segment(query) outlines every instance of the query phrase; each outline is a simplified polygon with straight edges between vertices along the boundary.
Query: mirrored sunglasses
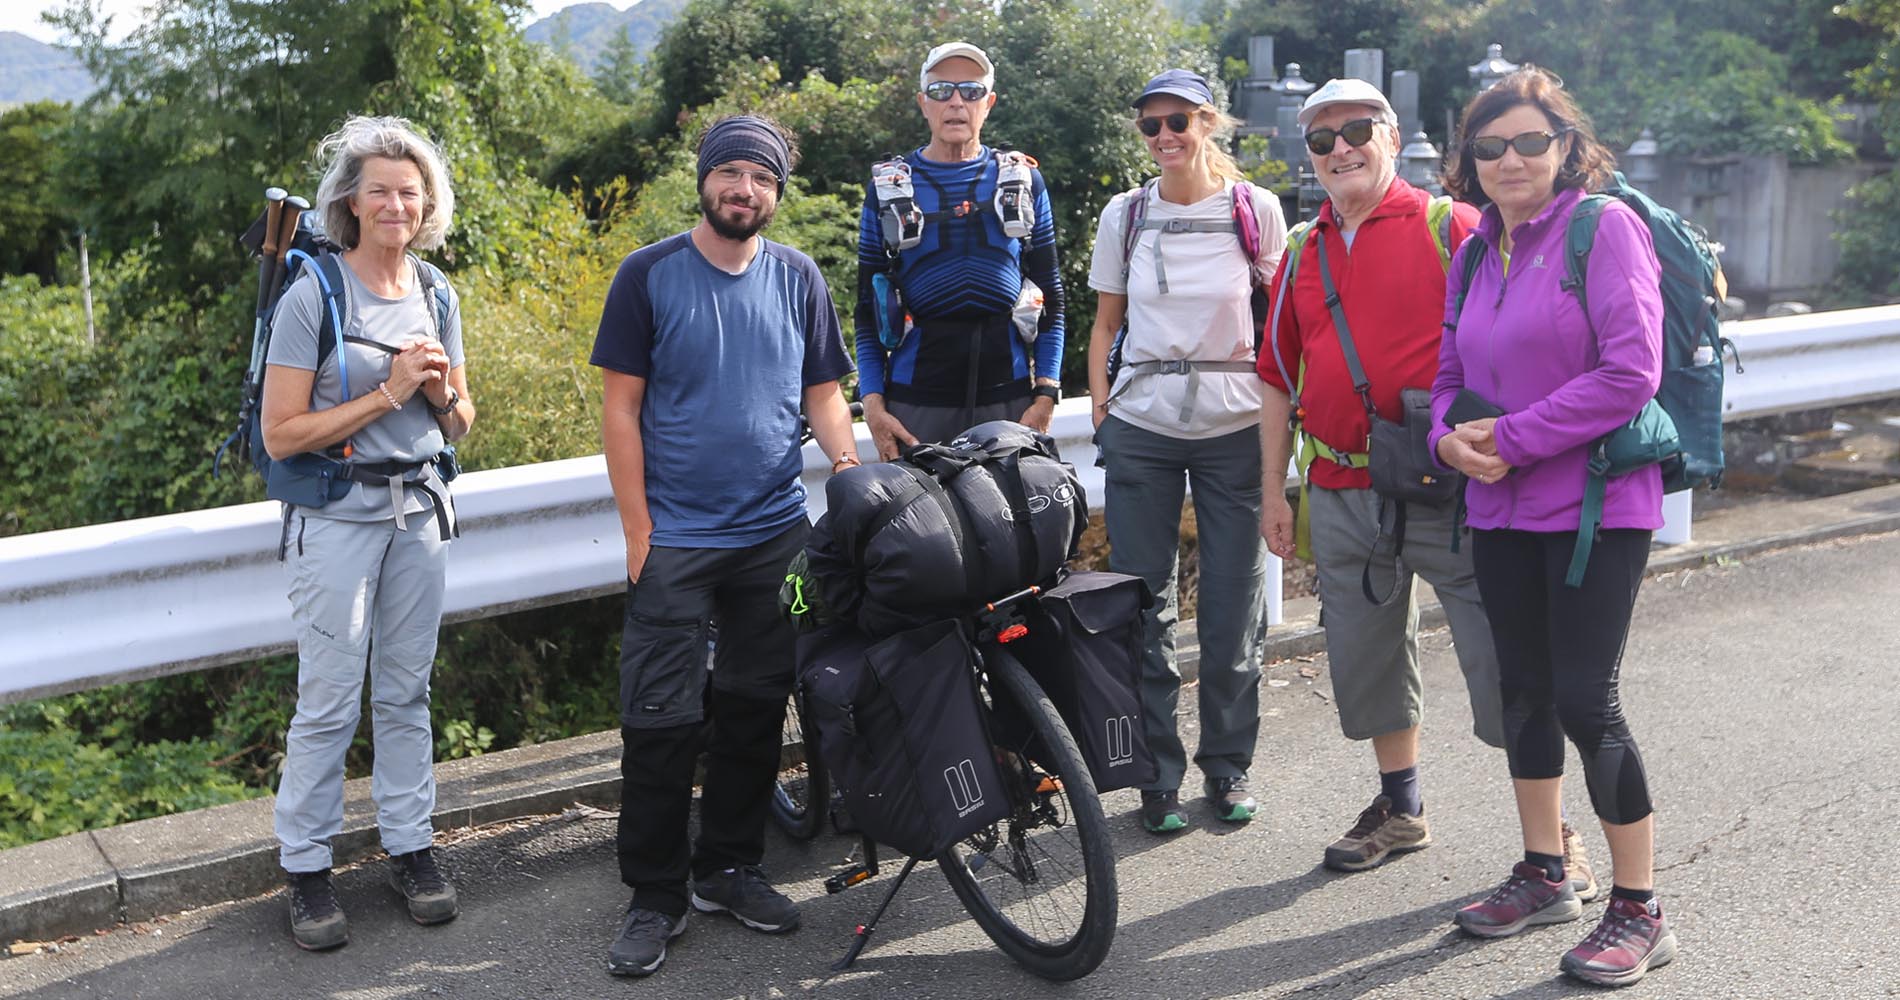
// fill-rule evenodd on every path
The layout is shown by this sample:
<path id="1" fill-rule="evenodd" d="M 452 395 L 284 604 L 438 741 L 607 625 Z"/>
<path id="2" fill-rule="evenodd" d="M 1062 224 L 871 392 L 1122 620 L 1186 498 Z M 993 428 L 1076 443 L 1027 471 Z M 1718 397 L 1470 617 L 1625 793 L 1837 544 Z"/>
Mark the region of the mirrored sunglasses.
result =
<path id="1" fill-rule="evenodd" d="M 958 82 L 942 81 L 933 81 L 924 88 L 924 93 L 931 101 L 944 102 L 950 100 L 953 93 L 959 95 L 967 102 L 978 102 L 990 92 L 985 84 L 975 81 Z"/>
<path id="2" fill-rule="evenodd" d="M 1335 149 L 1337 141 L 1342 138 L 1351 146 L 1356 148 L 1365 146 L 1371 139 L 1376 121 L 1369 117 L 1346 122 L 1337 129 L 1329 128 L 1314 129 L 1306 133 L 1305 141 L 1312 154 L 1323 156 L 1331 154 Z"/>
<path id="3" fill-rule="evenodd" d="M 1187 113 L 1177 112 L 1162 116 L 1149 116 L 1138 118 L 1135 123 L 1139 131 L 1146 137 L 1153 138 L 1159 134 L 1164 124 L 1173 133 L 1185 133 L 1188 129 L 1191 116 Z"/>
<path id="4" fill-rule="evenodd" d="M 1558 137 L 1573 130 L 1567 127 L 1554 132 L 1544 131 L 1528 131 L 1507 139 L 1499 136 L 1481 136 L 1468 141 L 1468 148 L 1475 159 L 1482 161 L 1494 161 L 1500 159 L 1508 148 L 1514 148 L 1520 156 L 1528 158 L 1542 156 Z"/>

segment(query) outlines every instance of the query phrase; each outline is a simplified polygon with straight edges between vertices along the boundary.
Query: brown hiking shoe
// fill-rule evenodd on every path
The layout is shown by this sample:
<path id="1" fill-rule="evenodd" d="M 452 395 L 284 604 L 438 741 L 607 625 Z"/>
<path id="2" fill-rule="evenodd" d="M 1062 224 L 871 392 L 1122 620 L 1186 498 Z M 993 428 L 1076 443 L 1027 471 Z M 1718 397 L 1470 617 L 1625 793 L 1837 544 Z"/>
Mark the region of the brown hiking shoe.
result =
<path id="1" fill-rule="evenodd" d="M 1589 861 L 1583 840 L 1576 830 L 1565 820 L 1562 826 L 1563 860 L 1568 879 L 1572 888 L 1580 902 L 1592 902 L 1600 896 L 1601 890 Z"/>
<path id="2" fill-rule="evenodd" d="M 1423 814 L 1416 816 L 1393 812 L 1389 797 L 1380 794 L 1359 816 L 1354 826 L 1325 850 L 1324 865 L 1338 871 L 1354 872 L 1376 867 L 1394 855 L 1420 850 L 1432 842 Z"/>

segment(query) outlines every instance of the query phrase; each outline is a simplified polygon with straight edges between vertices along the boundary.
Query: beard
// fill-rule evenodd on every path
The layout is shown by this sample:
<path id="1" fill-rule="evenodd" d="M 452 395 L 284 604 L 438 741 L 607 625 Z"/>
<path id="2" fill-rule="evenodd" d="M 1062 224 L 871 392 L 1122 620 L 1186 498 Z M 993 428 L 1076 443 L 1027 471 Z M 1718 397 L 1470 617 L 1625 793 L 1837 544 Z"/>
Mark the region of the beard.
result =
<path id="1" fill-rule="evenodd" d="M 702 191 L 700 195 L 700 211 L 716 234 L 723 238 L 735 241 L 747 241 L 771 222 L 775 214 L 776 204 L 765 204 L 762 199 L 755 197 L 751 206 L 752 215 L 749 221 L 741 222 L 723 213 L 720 205 L 711 194 Z"/>

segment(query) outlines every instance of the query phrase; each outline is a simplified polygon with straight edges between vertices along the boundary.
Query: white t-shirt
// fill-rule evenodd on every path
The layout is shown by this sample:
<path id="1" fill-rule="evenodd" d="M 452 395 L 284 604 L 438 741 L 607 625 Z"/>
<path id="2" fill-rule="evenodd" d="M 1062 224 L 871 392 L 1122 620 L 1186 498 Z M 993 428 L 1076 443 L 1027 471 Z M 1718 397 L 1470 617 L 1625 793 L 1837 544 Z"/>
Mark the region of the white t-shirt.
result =
<path id="1" fill-rule="evenodd" d="M 1185 426 L 1179 418 L 1190 378 L 1181 374 L 1151 374 L 1136 378 L 1127 365 L 1139 361 L 1174 360 L 1254 362 L 1254 333 L 1250 304 L 1249 269 L 1236 234 L 1229 232 L 1164 233 L 1157 230 L 1143 230 L 1130 258 L 1126 286 L 1122 277 L 1122 250 L 1130 197 L 1141 196 L 1143 189 L 1113 197 L 1099 219 L 1088 282 L 1095 291 L 1127 295 L 1127 335 L 1123 347 L 1123 366 L 1111 391 L 1110 414 L 1146 430 L 1176 438 L 1201 439 L 1232 433 L 1258 422 L 1262 383 L 1254 372 L 1200 372 L 1192 420 Z M 1258 273 L 1270 281 L 1285 246 L 1286 226 L 1277 196 L 1255 185 L 1251 196 L 1260 231 Z M 1148 190 L 1147 220 L 1204 219 L 1225 222 L 1231 218 L 1231 184 L 1194 205 L 1177 205 L 1160 199 L 1158 184 Z M 1169 290 L 1163 294 L 1156 276 L 1155 249 L 1159 237 Z"/>

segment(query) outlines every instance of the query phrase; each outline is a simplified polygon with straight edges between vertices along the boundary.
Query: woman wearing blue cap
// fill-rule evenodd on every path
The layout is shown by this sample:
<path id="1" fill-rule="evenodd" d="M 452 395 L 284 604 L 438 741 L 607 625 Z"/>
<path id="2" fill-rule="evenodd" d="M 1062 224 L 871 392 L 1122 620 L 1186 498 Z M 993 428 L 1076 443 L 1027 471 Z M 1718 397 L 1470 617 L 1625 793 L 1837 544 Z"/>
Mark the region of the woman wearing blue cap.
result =
<path id="1" fill-rule="evenodd" d="M 1148 616 L 1142 674 L 1142 709 L 1147 742 L 1158 763 L 1157 781 L 1143 790 L 1142 823 L 1152 833 L 1174 832 L 1189 825 L 1177 793 L 1187 762 L 1174 717 L 1181 679 L 1174 658 L 1179 537 L 1184 493 L 1191 484 L 1199 542 L 1200 743 L 1195 758 L 1215 814 L 1226 822 L 1246 822 L 1257 809 L 1246 782 L 1258 728 L 1258 682 L 1265 559 L 1258 529 L 1261 501 L 1258 419 L 1262 391 L 1253 367 L 1260 326 L 1253 311 L 1253 296 L 1277 265 L 1285 243 L 1285 222 L 1276 196 L 1249 183 L 1223 145 L 1238 121 L 1216 108 L 1207 80 L 1187 69 L 1170 69 L 1152 78 L 1134 103 L 1136 125 L 1161 175 L 1111 200 L 1099 221 L 1089 280 L 1099 299 L 1087 360 L 1097 441 L 1106 462 L 1107 520 L 1113 570 L 1141 576 L 1160 599 Z M 1111 352 L 1120 356 L 1115 373 L 1108 370 Z"/>

